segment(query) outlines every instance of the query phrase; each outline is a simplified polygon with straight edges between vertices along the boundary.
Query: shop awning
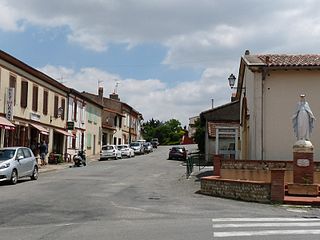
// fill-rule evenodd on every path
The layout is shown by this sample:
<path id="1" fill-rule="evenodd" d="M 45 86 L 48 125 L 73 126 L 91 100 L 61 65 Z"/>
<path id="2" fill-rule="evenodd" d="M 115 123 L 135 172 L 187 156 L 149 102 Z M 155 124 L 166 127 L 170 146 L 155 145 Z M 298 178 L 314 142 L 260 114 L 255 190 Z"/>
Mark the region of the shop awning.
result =
<path id="1" fill-rule="evenodd" d="M 49 135 L 49 131 L 43 127 L 37 124 L 32 123 L 31 125 L 30 123 L 31 126 L 35 128 L 39 131 L 40 131 L 40 133 L 45 135 Z"/>
<path id="2" fill-rule="evenodd" d="M 62 134 L 66 136 L 69 136 L 74 137 L 74 135 L 73 134 L 68 132 L 68 131 L 58 129 L 54 129 L 54 131 L 55 131 Z"/>
<path id="3" fill-rule="evenodd" d="M 10 122 L 10 121 L 3 117 L 0 117 L 0 128 L 3 128 L 7 130 L 13 130 L 15 129 L 15 125 Z"/>

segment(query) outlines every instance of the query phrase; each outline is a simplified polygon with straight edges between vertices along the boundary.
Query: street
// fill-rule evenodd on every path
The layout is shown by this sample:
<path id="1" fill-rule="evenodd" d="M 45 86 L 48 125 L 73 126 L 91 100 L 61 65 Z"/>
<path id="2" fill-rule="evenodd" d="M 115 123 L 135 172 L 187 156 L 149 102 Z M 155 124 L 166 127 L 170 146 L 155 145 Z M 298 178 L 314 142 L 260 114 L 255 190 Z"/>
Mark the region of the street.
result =
<path id="1" fill-rule="evenodd" d="M 201 195 L 196 193 L 200 188 L 200 184 L 195 173 L 189 180 L 185 176 L 185 168 L 180 161 L 167 160 L 169 147 L 161 146 L 152 153 L 127 159 L 90 162 L 87 167 L 75 168 L 68 168 L 57 171 L 42 173 L 37 181 L 20 180 L 16 186 L 1 184 L 0 213 L 0 238 L 8 240 L 29 239 L 62 240 L 99 239 L 122 240 L 128 239 L 133 240 L 150 239 L 154 240 L 219 239 L 319 239 L 320 211 L 316 208 L 299 207 L 278 205 L 268 205 L 230 200 Z"/>

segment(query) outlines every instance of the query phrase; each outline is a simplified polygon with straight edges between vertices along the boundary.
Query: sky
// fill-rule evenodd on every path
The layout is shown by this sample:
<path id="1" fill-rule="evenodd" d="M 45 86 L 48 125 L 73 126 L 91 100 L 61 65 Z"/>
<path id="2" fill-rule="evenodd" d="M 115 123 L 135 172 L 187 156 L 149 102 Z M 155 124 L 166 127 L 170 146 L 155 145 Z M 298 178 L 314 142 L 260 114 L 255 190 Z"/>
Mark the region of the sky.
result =
<path id="1" fill-rule="evenodd" d="M 67 86 L 79 90 L 97 94 L 98 85 L 104 86 L 104 97 L 116 91 L 122 101 L 128 104 L 141 113 L 145 122 L 153 118 L 164 122 L 173 118 L 187 126 L 189 118 L 209 109 L 230 102 L 232 91 L 228 84 L 228 77 L 232 72 L 237 78 L 239 69 L 240 59 L 247 49 L 253 54 L 296 54 L 319 53 L 320 21 L 320 0 L 279 0 L 275 1 L 245 0 L 89 0 L 0 0 L 0 49 L 10 54 L 29 65 L 43 72 Z"/>

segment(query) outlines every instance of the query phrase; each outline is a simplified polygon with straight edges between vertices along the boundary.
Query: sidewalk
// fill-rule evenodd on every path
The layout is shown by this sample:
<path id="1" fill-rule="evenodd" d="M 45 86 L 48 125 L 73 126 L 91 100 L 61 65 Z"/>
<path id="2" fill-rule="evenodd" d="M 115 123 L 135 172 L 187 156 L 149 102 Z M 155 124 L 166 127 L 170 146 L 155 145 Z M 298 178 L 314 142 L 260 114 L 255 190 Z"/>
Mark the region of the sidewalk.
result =
<path id="1" fill-rule="evenodd" d="M 40 175 L 42 173 L 53 171 L 64 169 L 73 166 L 73 162 L 67 162 L 69 163 L 53 164 L 48 164 L 44 166 L 40 166 L 39 164 L 39 171 Z M 99 154 L 95 155 L 94 155 L 87 157 L 87 164 L 90 164 L 90 162 L 97 161 L 99 158 Z"/>

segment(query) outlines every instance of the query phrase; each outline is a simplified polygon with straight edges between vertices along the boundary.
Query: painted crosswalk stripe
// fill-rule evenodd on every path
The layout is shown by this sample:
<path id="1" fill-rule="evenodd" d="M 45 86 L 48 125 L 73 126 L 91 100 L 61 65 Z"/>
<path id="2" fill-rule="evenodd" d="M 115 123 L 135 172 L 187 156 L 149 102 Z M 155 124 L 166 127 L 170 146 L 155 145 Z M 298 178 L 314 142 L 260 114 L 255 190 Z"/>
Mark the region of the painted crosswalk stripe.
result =
<path id="1" fill-rule="evenodd" d="M 216 218 L 212 219 L 213 225 L 213 229 L 218 230 L 213 233 L 214 238 L 234 237 L 255 236 L 282 235 L 320 235 L 320 231 L 318 228 L 320 225 L 320 218 Z M 230 231 L 220 231 L 223 229 L 230 229 Z M 247 228 L 248 230 L 237 231 L 237 230 Z M 312 229 L 312 227 L 317 227 L 317 229 Z M 261 228 L 256 230 L 251 229 Z M 263 228 L 269 228 L 264 230 Z"/>
<path id="2" fill-rule="evenodd" d="M 251 236 L 258 236 L 277 235 L 299 235 L 316 234 L 320 234 L 320 230 L 267 230 L 263 231 L 244 231 L 224 232 L 215 232 L 213 233 L 213 237 L 232 237 Z"/>
<path id="3" fill-rule="evenodd" d="M 288 222 L 305 221 L 309 222 L 314 221 L 320 221 L 320 218 L 213 218 L 212 221 L 215 222 L 239 222 L 237 221 L 244 222 Z"/>

